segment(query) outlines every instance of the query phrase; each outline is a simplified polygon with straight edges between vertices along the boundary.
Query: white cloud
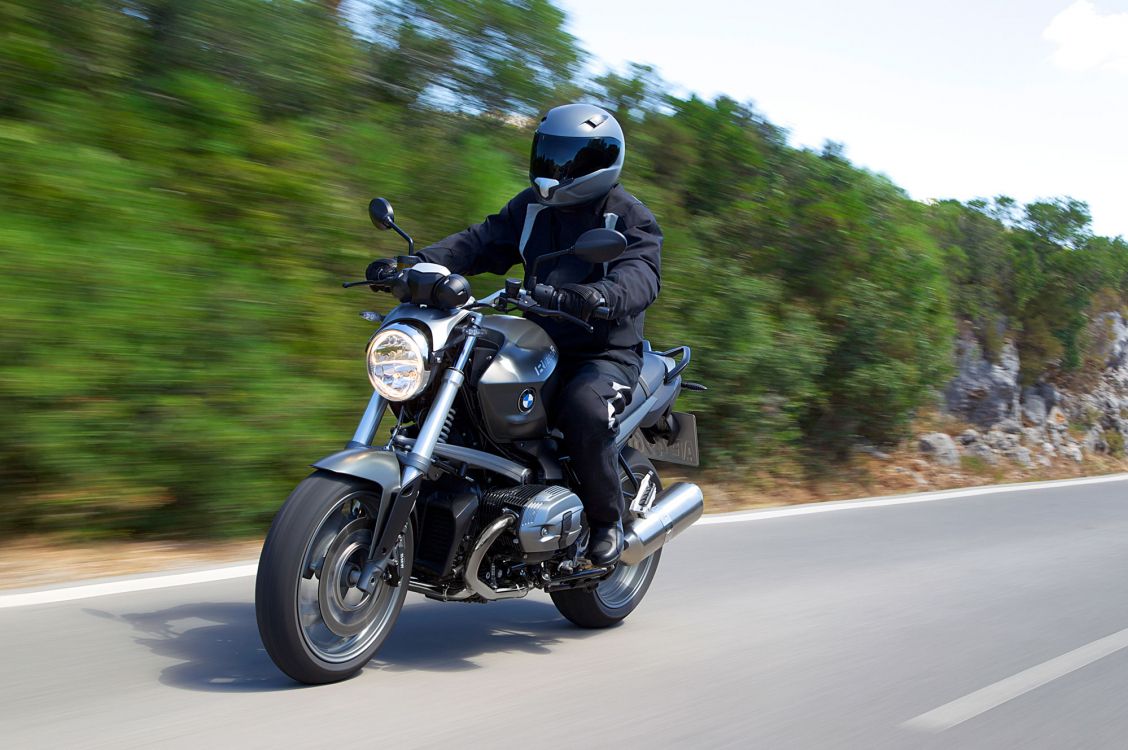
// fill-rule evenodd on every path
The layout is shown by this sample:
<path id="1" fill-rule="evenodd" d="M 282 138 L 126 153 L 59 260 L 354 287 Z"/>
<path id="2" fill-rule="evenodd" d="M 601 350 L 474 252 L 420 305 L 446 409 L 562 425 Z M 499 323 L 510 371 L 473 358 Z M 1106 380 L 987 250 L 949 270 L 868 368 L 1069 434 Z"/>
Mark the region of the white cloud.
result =
<path id="1" fill-rule="evenodd" d="M 1057 48 L 1052 57 L 1054 63 L 1064 69 L 1074 71 L 1107 70 L 1128 74 L 1128 12 L 1101 14 L 1090 0 L 1079 0 L 1055 16 L 1043 33 L 1044 38 L 1056 44 Z"/>

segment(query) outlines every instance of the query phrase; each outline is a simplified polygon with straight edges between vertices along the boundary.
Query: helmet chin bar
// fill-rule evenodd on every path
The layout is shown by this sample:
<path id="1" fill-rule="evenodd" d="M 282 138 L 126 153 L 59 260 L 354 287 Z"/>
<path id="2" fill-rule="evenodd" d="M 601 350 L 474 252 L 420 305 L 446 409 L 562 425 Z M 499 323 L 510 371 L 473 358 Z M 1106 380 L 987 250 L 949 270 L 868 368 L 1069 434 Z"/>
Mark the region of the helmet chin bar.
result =
<path id="1" fill-rule="evenodd" d="M 556 187 L 560 185 L 560 181 L 550 178 L 539 177 L 534 179 L 533 181 L 542 198 L 548 199 L 551 195 L 552 190 Z"/>

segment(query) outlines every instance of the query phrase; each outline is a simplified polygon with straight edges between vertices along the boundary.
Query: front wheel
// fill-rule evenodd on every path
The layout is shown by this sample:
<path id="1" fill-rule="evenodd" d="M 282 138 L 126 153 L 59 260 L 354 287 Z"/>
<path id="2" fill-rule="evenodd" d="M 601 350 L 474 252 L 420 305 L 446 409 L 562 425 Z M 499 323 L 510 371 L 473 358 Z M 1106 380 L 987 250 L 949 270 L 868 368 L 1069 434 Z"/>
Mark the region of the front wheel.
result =
<path id="1" fill-rule="evenodd" d="M 256 620 L 265 649 L 280 670 L 301 683 L 318 684 L 343 680 L 359 672 L 380 647 L 394 625 L 404 602 L 414 554 L 413 530 L 410 520 L 400 535 L 388 573 L 370 594 L 355 587 L 366 561 L 380 507 L 380 488 L 363 480 L 317 471 L 298 485 L 277 514 L 266 539 L 260 559 L 256 583 Z"/>
<path id="2" fill-rule="evenodd" d="M 661 548 L 635 566 L 619 562 L 610 576 L 593 588 L 569 590 L 551 593 L 551 597 L 559 612 L 572 623 L 585 628 L 605 628 L 617 624 L 630 614 L 639 604 L 649 588 L 657 569 L 661 554 Z M 630 447 L 624 451 L 624 456 L 633 476 L 629 478 L 624 470 L 620 467 L 620 480 L 625 502 L 628 506 L 634 496 L 635 490 L 642 478 L 649 474 L 657 492 L 661 493 L 661 482 L 650 460 Z"/>

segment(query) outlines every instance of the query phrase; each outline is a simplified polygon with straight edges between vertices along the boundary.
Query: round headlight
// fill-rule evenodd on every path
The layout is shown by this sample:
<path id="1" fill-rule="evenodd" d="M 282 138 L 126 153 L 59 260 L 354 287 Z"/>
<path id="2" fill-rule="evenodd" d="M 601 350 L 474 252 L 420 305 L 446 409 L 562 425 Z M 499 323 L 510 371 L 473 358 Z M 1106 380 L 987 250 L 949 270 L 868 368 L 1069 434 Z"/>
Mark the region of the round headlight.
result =
<path id="1" fill-rule="evenodd" d="M 427 365 L 430 355 L 428 343 L 421 333 L 408 326 L 398 326 L 393 324 L 375 334 L 367 348 L 367 367 L 369 379 L 377 393 L 389 401 L 406 401 L 416 396 L 426 388 L 430 375 Z"/>

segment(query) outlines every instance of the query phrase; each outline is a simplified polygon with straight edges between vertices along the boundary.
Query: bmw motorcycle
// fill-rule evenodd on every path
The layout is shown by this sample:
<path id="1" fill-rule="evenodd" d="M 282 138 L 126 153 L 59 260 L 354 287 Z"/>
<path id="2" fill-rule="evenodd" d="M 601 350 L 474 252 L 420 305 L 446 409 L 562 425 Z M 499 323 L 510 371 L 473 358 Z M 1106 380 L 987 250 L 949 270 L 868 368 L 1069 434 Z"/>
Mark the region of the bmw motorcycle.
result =
<path id="1" fill-rule="evenodd" d="M 368 209 L 376 227 L 394 230 L 407 241 L 409 254 L 383 280 L 350 282 L 392 294 L 401 303 L 386 315 L 361 314 L 380 326 L 367 345 L 367 370 L 374 392 L 347 448 L 318 461 L 276 514 L 262 550 L 256 582 L 256 618 L 264 647 L 278 667 L 296 681 L 313 684 L 339 681 L 360 672 L 391 632 L 409 590 L 442 602 L 486 602 L 523 597 L 536 590 L 545 591 L 563 616 L 583 628 L 604 628 L 620 622 L 639 605 L 655 576 L 664 544 L 694 523 L 703 512 L 703 493 L 696 484 L 680 482 L 664 489 L 651 460 L 697 465 L 697 437 L 694 416 L 672 411 L 680 390 L 705 390 L 681 378 L 691 359 L 689 346 L 656 353 L 646 343 L 640 380 L 620 421 L 618 441 L 621 486 L 627 508 L 625 549 L 616 565 L 598 567 L 587 561 L 588 527 L 572 470 L 549 420 L 558 350 L 542 327 L 508 311 L 563 318 L 590 329 L 589 323 L 544 305 L 554 290 L 536 283 L 536 265 L 524 280 L 507 279 L 505 288 L 480 301 L 471 296 L 468 280 L 439 265 L 412 261 L 413 241 L 395 222 L 390 203 L 374 198 Z M 594 265 L 609 262 L 625 251 L 626 238 L 610 228 L 583 233 L 574 247 L 541 258 L 570 254 Z M 390 412 L 389 431 L 377 433 L 386 412 Z M 609 310 L 601 307 L 592 318 L 608 318 Z"/>

